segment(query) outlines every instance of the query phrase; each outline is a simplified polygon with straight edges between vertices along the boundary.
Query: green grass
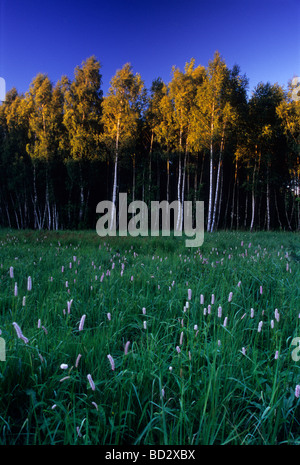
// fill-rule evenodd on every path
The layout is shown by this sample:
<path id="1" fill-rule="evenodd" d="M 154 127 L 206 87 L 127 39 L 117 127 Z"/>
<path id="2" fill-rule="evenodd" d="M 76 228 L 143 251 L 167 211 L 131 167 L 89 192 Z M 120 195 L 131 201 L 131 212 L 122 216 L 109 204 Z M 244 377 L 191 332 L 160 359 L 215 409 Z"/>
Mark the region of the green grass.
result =
<path id="1" fill-rule="evenodd" d="M 300 363 L 292 359 L 292 338 L 300 337 L 299 236 L 295 233 L 269 233 L 223 232 L 207 235 L 200 249 L 186 248 L 183 238 L 98 237 L 95 231 L 75 232 L 44 232 L 0 230 L 0 331 L 6 345 L 6 361 L 0 361 L 0 444 L 113 444 L 187 445 L 208 444 L 300 444 L 300 399 L 295 397 L 295 386 L 300 383 Z M 17 322 L 29 343 L 18 338 L 12 322 Z M 79 332 L 79 323 L 83 313 L 86 317 L 83 330 Z M 87 378 L 89 373 L 97 387 L 92 390 Z M 115 370 L 111 369 L 107 354 L 114 358 Z M 27 290 L 28 275 L 32 277 L 32 291 Z M 188 289 L 192 289 L 192 297 L 187 308 Z M 124 354 L 124 345 L 130 340 L 128 354 Z M 216 299 L 209 313 L 212 293 Z M 69 314 L 66 302 L 73 299 Z M 222 316 L 218 317 L 218 306 L 222 306 Z M 229 292 L 233 292 L 232 302 L 228 302 Z M 18 288 L 18 296 L 14 295 L 15 282 Z M 279 322 L 275 318 L 275 308 L 279 313 Z M 67 364 L 69 369 L 63 370 L 60 364 Z M 261 320 L 263 324 L 261 332 L 257 329 Z M 12 279 L 9 272 L 12 265 L 14 274 Z M 200 304 L 201 293 L 204 297 L 204 305 Z M 81 357 L 76 368 L 75 364 L 79 353 Z"/>

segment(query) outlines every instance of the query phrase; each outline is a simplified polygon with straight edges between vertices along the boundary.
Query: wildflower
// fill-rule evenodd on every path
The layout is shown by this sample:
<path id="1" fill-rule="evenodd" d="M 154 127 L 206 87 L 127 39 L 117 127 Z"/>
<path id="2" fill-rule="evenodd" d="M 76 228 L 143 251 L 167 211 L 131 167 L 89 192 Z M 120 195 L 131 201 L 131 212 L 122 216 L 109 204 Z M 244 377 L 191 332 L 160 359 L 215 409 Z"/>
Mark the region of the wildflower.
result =
<path id="1" fill-rule="evenodd" d="M 38 319 L 38 326 L 36 327 L 40 328 L 41 326 L 41 319 Z"/>
<path id="2" fill-rule="evenodd" d="M 64 266 L 61 267 L 61 271 L 63 274 L 64 270 Z"/>
<path id="3" fill-rule="evenodd" d="M 242 283 L 241 282 L 240 280 L 237 285 L 239 287 L 240 287 Z"/>
<path id="4" fill-rule="evenodd" d="M 83 356 L 80 354 L 79 353 L 76 359 L 75 366 L 77 368 L 79 364 L 80 358 Z"/>
<path id="5" fill-rule="evenodd" d="M 24 296 L 23 295 L 22 306 L 25 306 L 26 302 L 26 297 Z"/>
<path id="6" fill-rule="evenodd" d="M 93 380 L 91 374 L 88 374 L 87 377 L 88 380 L 91 388 L 94 392 L 95 390 L 95 385 Z"/>
<path id="7" fill-rule="evenodd" d="M 12 266 L 10 268 L 10 278 L 13 278 L 14 276 L 14 270 Z"/>
<path id="8" fill-rule="evenodd" d="M 198 325 L 196 323 L 194 326 L 194 330 L 197 331 L 198 329 Z"/>
<path id="9" fill-rule="evenodd" d="M 280 318 L 279 314 L 278 309 L 275 309 L 274 315 L 275 313 L 275 318 L 277 321 L 278 323 Z"/>
<path id="10" fill-rule="evenodd" d="M 277 350 L 275 353 L 274 359 L 276 359 L 274 360 L 278 359 L 279 355 L 279 351 Z"/>
<path id="11" fill-rule="evenodd" d="M 255 309 L 251 308 L 251 312 L 250 317 L 253 318 L 254 316 L 254 310 Z"/>
<path id="12" fill-rule="evenodd" d="M 22 339 L 25 343 L 28 343 L 28 339 L 24 336 L 20 327 L 16 322 L 13 322 L 13 325 L 17 334 L 18 338 Z"/>
<path id="13" fill-rule="evenodd" d="M 212 313 L 211 312 L 211 306 L 209 303 L 208 308 L 208 314 Z"/>
<path id="14" fill-rule="evenodd" d="M 212 294 L 211 299 L 211 305 L 213 305 L 215 300 L 215 296 L 216 295 Z"/>
<path id="15" fill-rule="evenodd" d="M 295 390 L 295 397 L 298 398 L 300 397 L 300 385 L 296 385 Z"/>
<path id="16" fill-rule="evenodd" d="M 130 341 L 127 341 L 125 345 L 124 351 L 124 355 L 127 355 L 128 354 L 129 344 L 130 346 Z"/>
<path id="17" fill-rule="evenodd" d="M 204 297 L 202 293 L 200 296 L 200 304 L 203 305 L 204 303 Z"/>
<path id="18" fill-rule="evenodd" d="M 61 377 L 60 382 L 62 382 L 70 378 L 70 376 L 67 376 L 62 378 Z"/>
<path id="19" fill-rule="evenodd" d="M 176 350 L 178 354 L 182 351 L 181 350 L 179 346 L 176 346 Z"/>
<path id="20" fill-rule="evenodd" d="M 182 345 L 183 343 L 183 330 L 180 335 L 180 343 L 178 344 Z"/>
<path id="21" fill-rule="evenodd" d="M 145 316 L 146 312 L 146 308 L 144 306 L 142 309 L 142 312 Z"/>
<path id="22" fill-rule="evenodd" d="M 172 366 L 169 366 L 169 371 L 172 372 L 173 368 Z"/>
<path id="23" fill-rule="evenodd" d="M 15 281 L 14 292 L 14 296 L 17 297 L 18 293 L 18 287 L 16 282 Z"/>
<path id="24" fill-rule="evenodd" d="M 107 313 L 107 317 L 110 322 L 111 320 L 111 313 Z"/>
<path id="25" fill-rule="evenodd" d="M 245 355 L 246 355 L 246 351 L 245 347 L 242 347 L 242 354 Z"/>
<path id="26" fill-rule="evenodd" d="M 61 363 L 60 368 L 64 370 L 68 369 L 68 365 L 66 364 L 62 364 Z"/>
<path id="27" fill-rule="evenodd" d="M 272 319 L 270 323 L 271 325 L 272 330 L 274 327 L 274 320 Z"/>
<path id="28" fill-rule="evenodd" d="M 225 328 L 227 325 L 228 317 L 226 316 L 224 320 L 223 325 Z"/>
<path id="29" fill-rule="evenodd" d="M 47 330 L 43 325 L 42 328 L 44 330 L 45 334 L 48 334 L 48 331 Z"/>
<path id="30" fill-rule="evenodd" d="M 233 293 L 234 292 L 231 292 L 229 293 L 228 302 L 231 302 L 232 301 Z"/>
<path id="31" fill-rule="evenodd" d="M 98 404 L 97 406 L 96 402 L 92 401 L 94 402 L 91 402 L 92 404 L 96 409 L 98 412 Z"/>
<path id="32" fill-rule="evenodd" d="M 67 301 L 67 309 L 69 315 L 70 313 L 71 307 L 73 300 L 72 298 L 70 301 Z"/>
<path id="33" fill-rule="evenodd" d="M 161 392 L 161 397 L 163 398 L 165 394 L 165 391 L 162 387 Z"/>
<path id="34" fill-rule="evenodd" d="M 260 292 L 261 296 L 263 292 L 263 287 L 261 285 L 260 287 Z"/>
<path id="35" fill-rule="evenodd" d="M 108 358 L 111 365 L 111 368 L 113 372 L 115 369 L 115 365 L 114 360 L 110 354 L 108 354 L 107 357 Z"/>
<path id="36" fill-rule="evenodd" d="M 192 294 L 192 290 L 190 289 L 188 289 L 188 300 L 191 300 Z"/>
<path id="37" fill-rule="evenodd" d="M 220 305 L 218 308 L 218 317 L 221 318 L 222 314 L 222 308 Z"/>
<path id="38" fill-rule="evenodd" d="M 258 327 L 258 332 L 261 332 L 262 327 L 263 323 L 263 321 L 260 321 Z"/>
<path id="39" fill-rule="evenodd" d="M 145 321 L 143 321 L 143 328 L 146 329 L 147 329 L 147 322 Z"/>
<path id="40" fill-rule="evenodd" d="M 57 404 L 53 404 L 51 408 L 53 411 L 57 406 Z"/>
<path id="41" fill-rule="evenodd" d="M 83 329 L 86 316 L 85 313 L 81 318 L 79 326 L 79 331 L 82 331 Z"/>

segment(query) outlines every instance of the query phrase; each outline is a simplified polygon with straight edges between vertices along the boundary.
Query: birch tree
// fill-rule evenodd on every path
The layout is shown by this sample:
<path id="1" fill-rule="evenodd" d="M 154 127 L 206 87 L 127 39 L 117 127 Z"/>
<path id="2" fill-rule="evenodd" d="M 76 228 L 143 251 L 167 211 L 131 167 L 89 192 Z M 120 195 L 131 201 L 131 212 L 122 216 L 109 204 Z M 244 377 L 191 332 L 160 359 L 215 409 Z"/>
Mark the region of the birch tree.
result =
<path id="1" fill-rule="evenodd" d="M 118 180 L 118 168 L 120 153 L 132 140 L 136 135 L 137 126 L 143 107 L 145 100 L 145 95 L 144 84 L 139 74 L 133 74 L 132 66 L 127 62 L 122 69 L 117 71 L 116 75 L 112 78 L 108 95 L 104 97 L 102 107 L 103 114 L 102 118 L 103 128 L 103 139 L 109 151 L 113 153 L 114 165 L 113 177 L 112 200 L 113 205 L 116 207 L 117 190 Z M 110 229 L 112 229 L 115 221 L 115 207 L 111 215 Z"/>
<path id="2" fill-rule="evenodd" d="M 102 92 L 101 88 L 102 76 L 100 73 L 100 62 L 93 56 L 82 63 L 81 67 L 77 66 L 75 69 L 75 79 L 69 84 L 65 80 L 63 84 L 65 92 L 63 121 L 68 133 L 70 148 L 69 156 L 66 160 L 72 182 L 75 182 L 76 171 L 78 173 L 79 183 L 79 209 L 78 218 L 79 224 L 83 222 L 86 212 L 86 205 L 89 193 L 89 186 L 85 180 L 86 178 L 84 170 L 88 167 L 90 162 L 100 157 L 101 112 L 102 98 Z"/>

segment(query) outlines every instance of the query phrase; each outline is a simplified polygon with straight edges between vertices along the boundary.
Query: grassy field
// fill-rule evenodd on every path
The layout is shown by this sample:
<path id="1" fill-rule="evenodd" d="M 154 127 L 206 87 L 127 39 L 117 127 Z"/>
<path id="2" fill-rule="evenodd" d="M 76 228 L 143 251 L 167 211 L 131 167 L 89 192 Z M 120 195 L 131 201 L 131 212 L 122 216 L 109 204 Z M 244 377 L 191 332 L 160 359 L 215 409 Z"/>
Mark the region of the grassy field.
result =
<path id="1" fill-rule="evenodd" d="M 114 444 L 188 445 L 207 444 L 300 444 L 300 362 L 294 338 L 300 337 L 300 241 L 297 233 L 271 233 L 223 232 L 207 235 L 200 249 L 186 249 L 183 238 L 111 238 L 99 238 L 95 232 L 21 232 L 0 230 L 0 328 L 6 359 L 0 362 L 0 444 Z"/>

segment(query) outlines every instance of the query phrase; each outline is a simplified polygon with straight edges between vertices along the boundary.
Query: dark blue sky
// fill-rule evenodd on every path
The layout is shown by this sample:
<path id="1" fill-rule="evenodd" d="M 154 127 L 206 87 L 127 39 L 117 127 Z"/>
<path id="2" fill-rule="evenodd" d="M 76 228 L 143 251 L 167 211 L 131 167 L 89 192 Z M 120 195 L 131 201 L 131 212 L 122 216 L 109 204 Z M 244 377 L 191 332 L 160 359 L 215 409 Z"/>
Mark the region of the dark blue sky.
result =
<path id="1" fill-rule="evenodd" d="M 172 0 L 123 0 L 96 1 L 90 0 L 47 0 L 0 0 L 0 74 L 6 81 L 7 90 L 15 86 L 19 92 L 26 92 L 34 76 L 40 72 L 46 73 L 54 83 L 64 74 L 73 79 L 74 68 L 91 55 L 95 55 L 102 64 L 103 90 L 106 95 L 111 77 L 127 62 L 131 63 L 135 72 L 139 72 L 149 88 L 153 79 L 160 75 L 166 83 L 170 81 L 172 64 L 183 69 L 186 62 L 195 57 L 196 65 L 201 64 L 206 66 L 216 50 L 220 52 L 229 67 L 238 64 L 249 79 L 249 91 L 253 89 L 259 81 L 275 83 L 286 86 L 289 79 L 300 75 L 300 0 Z"/>

